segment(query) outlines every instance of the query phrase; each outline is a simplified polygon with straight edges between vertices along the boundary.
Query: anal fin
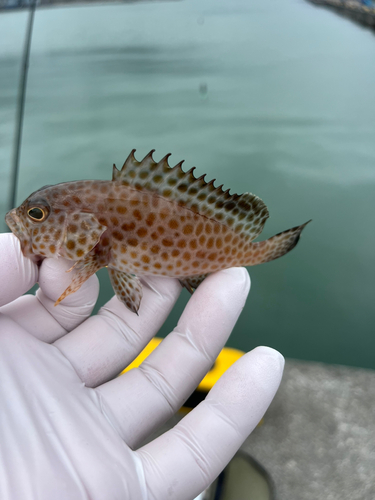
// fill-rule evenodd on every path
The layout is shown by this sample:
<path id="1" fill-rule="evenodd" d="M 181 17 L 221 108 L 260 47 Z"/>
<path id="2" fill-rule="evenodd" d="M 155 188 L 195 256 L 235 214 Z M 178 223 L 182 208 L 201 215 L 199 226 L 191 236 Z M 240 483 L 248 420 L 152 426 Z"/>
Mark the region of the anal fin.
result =
<path id="1" fill-rule="evenodd" d="M 200 275 L 188 277 L 179 280 L 182 286 L 184 287 L 192 294 L 196 288 L 200 285 L 205 278 L 206 278 L 207 274 L 203 274 L 205 275 Z"/>
<path id="2" fill-rule="evenodd" d="M 115 293 L 118 299 L 126 305 L 130 310 L 138 315 L 138 312 L 143 294 L 142 285 L 138 278 L 128 273 L 109 268 L 108 270 L 111 283 Z"/>

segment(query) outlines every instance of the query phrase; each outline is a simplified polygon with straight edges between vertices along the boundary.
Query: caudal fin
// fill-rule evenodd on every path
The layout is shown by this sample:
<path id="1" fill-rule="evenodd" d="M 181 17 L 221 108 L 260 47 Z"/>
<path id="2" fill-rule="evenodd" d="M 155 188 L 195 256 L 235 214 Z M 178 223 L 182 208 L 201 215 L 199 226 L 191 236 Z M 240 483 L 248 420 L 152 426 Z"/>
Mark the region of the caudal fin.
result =
<path id="1" fill-rule="evenodd" d="M 294 248 L 298 243 L 301 233 L 304 228 L 311 220 L 301 225 L 280 233 L 264 241 L 252 243 L 248 246 L 244 259 L 244 266 L 251 266 L 261 264 L 279 258 Z"/>

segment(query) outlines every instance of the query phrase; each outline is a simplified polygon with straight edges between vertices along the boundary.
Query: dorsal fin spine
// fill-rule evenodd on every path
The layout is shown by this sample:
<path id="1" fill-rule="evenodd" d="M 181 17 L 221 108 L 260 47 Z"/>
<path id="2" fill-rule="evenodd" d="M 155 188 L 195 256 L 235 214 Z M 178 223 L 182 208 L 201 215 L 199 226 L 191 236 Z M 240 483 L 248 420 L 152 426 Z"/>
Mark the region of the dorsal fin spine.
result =
<path id="1" fill-rule="evenodd" d="M 135 158 L 134 154 L 136 150 L 134 149 L 133 149 L 125 161 L 122 167 L 121 172 L 126 170 L 130 165 L 138 163 L 136 159 Z"/>
<path id="2" fill-rule="evenodd" d="M 174 167 L 170 167 L 168 160 L 171 154 L 167 154 L 158 162 L 154 162 L 153 155 L 155 150 L 151 150 L 140 162 L 136 160 L 133 149 L 124 163 L 120 172 L 115 166 L 113 172 L 113 180 L 124 185 L 131 185 L 139 190 L 148 189 L 198 214 L 214 219 L 233 228 L 237 232 L 245 233 L 246 237 L 251 241 L 259 235 L 268 216 L 267 208 L 261 199 L 249 193 L 239 194 L 230 194 L 230 189 L 223 191 L 223 185 L 215 187 L 216 178 L 206 182 L 206 173 L 197 178 L 194 176 L 195 166 L 186 172 L 182 170 L 183 161 L 178 162 Z"/>
<path id="3" fill-rule="evenodd" d="M 120 175 L 120 171 L 117 168 L 115 164 L 113 164 L 112 179 L 113 181 L 117 180 L 118 176 Z"/>

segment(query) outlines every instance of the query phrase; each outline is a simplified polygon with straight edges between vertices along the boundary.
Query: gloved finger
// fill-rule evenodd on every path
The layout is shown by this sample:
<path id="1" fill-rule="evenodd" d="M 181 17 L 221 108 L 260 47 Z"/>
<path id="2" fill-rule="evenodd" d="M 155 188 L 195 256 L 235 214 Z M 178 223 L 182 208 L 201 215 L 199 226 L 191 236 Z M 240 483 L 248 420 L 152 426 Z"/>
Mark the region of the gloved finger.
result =
<path id="1" fill-rule="evenodd" d="M 0 306 L 7 304 L 19 297 L 29 290 L 38 280 L 38 266 L 29 259 L 24 257 L 22 253 L 19 240 L 11 233 L 0 234 L 0 251 L 1 257 L 0 280 L 1 285 L 0 290 Z"/>
<path id="2" fill-rule="evenodd" d="M 210 369 L 229 336 L 243 308 L 250 286 L 249 276 L 245 268 L 232 268 L 214 274 L 208 277 L 193 294 L 180 319 L 177 326 L 149 356 L 138 369 L 133 369 L 121 376 L 99 387 L 97 391 L 101 398 L 103 408 L 110 418 L 127 444 L 133 448 L 177 411 Z"/>
<path id="3" fill-rule="evenodd" d="M 42 263 L 39 270 L 39 288 L 35 296 L 31 295 L 21 297 L 3 308 L 2 312 L 10 317 L 17 323 L 30 333 L 41 340 L 50 343 L 61 337 L 81 323 L 90 315 L 98 297 L 99 287 L 97 276 L 90 277 L 81 287 L 78 291 L 70 295 L 62 302 L 58 306 L 54 306 L 55 301 L 70 284 L 76 270 L 65 272 L 72 267 L 72 262 L 60 257 L 59 259 L 45 259 Z"/>
<path id="4" fill-rule="evenodd" d="M 84 383 L 89 387 L 95 387 L 115 377 L 138 356 L 141 351 L 158 331 L 168 316 L 176 301 L 181 291 L 181 286 L 177 279 L 149 276 L 142 278 L 143 296 L 138 316 L 126 308 L 124 304 L 114 297 L 99 311 L 98 315 L 89 318 L 75 330 L 56 341 L 54 345 L 68 358 Z"/>
<path id="5" fill-rule="evenodd" d="M 177 424 L 174 428 L 140 449 L 136 453 L 142 460 L 146 482 L 150 497 L 156 500 L 162 500 L 167 497 L 182 500 L 190 500 L 200 493 L 217 477 L 261 419 L 272 400 L 280 384 L 284 363 L 282 356 L 271 348 L 259 347 L 244 356 L 225 373 L 210 392 L 205 401 L 200 404 Z"/>

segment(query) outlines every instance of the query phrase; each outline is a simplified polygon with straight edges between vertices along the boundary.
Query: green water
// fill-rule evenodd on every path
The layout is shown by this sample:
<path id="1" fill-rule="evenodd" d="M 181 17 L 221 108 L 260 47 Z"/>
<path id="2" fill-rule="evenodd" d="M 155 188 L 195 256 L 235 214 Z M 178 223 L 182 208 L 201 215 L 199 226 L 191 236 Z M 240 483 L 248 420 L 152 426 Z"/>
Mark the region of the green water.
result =
<path id="1" fill-rule="evenodd" d="M 375 368 L 374 301 L 374 266 L 375 102 L 375 39 L 373 33 L 324 9 L 316 8 L 302 0 L 190 1 L 100 5 L 40 10 L 36 11 L 29 75 L 18 193 L 19 202 L 42 185 L 77 179 L 111 177 L 111 163 L 121 164 L 131 149 L 136 147 L 139 159 L 153 147 L 157 159 L 172 151 L 172 162 L 185 158 L 186 169 L 196 164 L 198 174 L 206 173 L 236 192 L 253 191 L 267 203 L 271 214 L 262 239 L 313 218 L 296 250 L 277 261 L 250 269 L 252 281 L 251 295 L 228 345 L 247 350 L 261 344 L 273 346 L 289 357 Z M 5 213 L 9 186 L 11 153 L 20 58 L 27 17 L 25 12 L 0 14 L 0 213 Z M 173 328 L 188 296 L 185 292 L 163 329 L 163 335 Z M 101 304 L 111 295 L 107 280 L 102 271 Z"/>

